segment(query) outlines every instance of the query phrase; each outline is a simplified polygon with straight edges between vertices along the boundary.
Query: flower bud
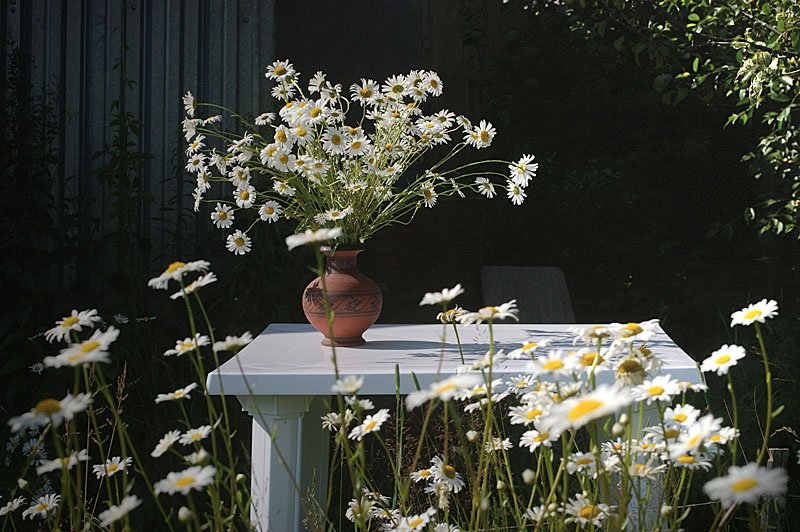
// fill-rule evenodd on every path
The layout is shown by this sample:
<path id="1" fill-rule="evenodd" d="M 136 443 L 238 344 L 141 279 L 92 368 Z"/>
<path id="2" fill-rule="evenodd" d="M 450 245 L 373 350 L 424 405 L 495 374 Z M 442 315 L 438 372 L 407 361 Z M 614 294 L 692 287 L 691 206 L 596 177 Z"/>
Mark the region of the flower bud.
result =
<path id="1" fill-rule="evenodd" d="M 556 503 L 550 503 L 547 508 L 548 512 L 553 513 L 551 512 L 555 512 L 558 508 L 558 504 Z"/>
<path id="2" fill-rule="evenodd" d="M 619 423 L 623 425 L 627 425 L 629 421 L 629 418 L 627 414 L 624 413 L 620 415 L 618 422 Z"/>
<path id="3" fill-rule="evenodd" d="M 28 481 L 22 478 L 19 478 L 17 481 L 19 488 L 24 490 L 28 485 Z"/>
<path id="4" fill-rule="evenodd" d="M 612 435 L 616 437 L 618 437 L 625 433 L 625 427 L 620 423 L 614 423 L 612 427 Z"/>
<path id="5" fill-rule="evenodd" d="M 522 472 L 522 476 L 523 480 L 526 485 L 532 485 L 535 479 L 535 472 L 528 468 Z"/>
<path id="6" fill-rule="evenodd" d="M 193 515 L 191 511 L 187 507 L 183 506 L 178 510 L 178 517 L 179 521 L 184 523 L 188 522 L 192 519 Z"/>
<path id="7" fill-rule="evenodd" d="M 662 517 L 666 517 L 673 511 L 673 507 L 665 504 L 661 507 L 660 512 Z"/>
<path id="8" fill-rule="evenodd" d="M 243 482 L 245 481 L 247 477 L 242 473 L 238 473 L 240 474 L 237 474 L 235 479 L 237 483 L 238 482 Z"/>
<path id="9" fill-rule="evenodd" d="M 499 491 L 502 491 L 506 489 L 506 487 L 507 487 L 505 482 L 501 480 L 498 480 L 496 485 L 496 489 Z"/>
<path id="10" fill-rule="evenodd" d="M 466 434 L 467 439 L 471 442 L 473 442 L 477 439 L 478 435 L 478 432 L 473 430 L 469 430 Z"/>

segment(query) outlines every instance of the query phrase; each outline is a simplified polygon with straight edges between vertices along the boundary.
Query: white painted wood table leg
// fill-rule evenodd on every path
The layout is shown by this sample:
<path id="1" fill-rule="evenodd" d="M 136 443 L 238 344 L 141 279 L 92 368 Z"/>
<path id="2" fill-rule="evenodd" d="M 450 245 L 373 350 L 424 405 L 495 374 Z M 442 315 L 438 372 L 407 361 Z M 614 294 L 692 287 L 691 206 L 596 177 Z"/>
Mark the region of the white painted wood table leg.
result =
<path id="1" fill-rule="evenodd" d="M 324 409 L 324 399 L 307 396 L 239 396 L 243 408 L 253 417 L 251 489 L 251 520 L 259 531 L 266 532 L 303 531 L 303 521 L 309 510 L 307 500 L 310 492 L 324 506 L 327 484 L 328 458 L 328 439 L 321 426 L 320 417 Z"/>

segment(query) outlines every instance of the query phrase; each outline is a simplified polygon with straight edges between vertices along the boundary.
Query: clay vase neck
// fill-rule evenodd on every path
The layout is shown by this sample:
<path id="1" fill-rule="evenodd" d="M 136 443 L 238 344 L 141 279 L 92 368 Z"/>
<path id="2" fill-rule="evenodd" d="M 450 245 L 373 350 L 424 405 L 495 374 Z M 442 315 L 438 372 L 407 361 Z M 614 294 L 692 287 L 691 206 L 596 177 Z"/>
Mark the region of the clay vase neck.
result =
<path id="1" fill-rule="evenodd" d="M 324 275 L 330 310 L 334 312 L 333 328 L 333 337 L 328 337 L 329 333 L 325 309 L 322 278 L 318 277 L 307 286 L 303 294 L 303 310 L 310 324 L 325 335 L 322 344 L 328 346 L 332 345 L 344 347 L 350 347 L 364 344 L 363 333 L 377 320 L 382 308 L 382 296 L 378 285 L 358 270 L 357 257 L 364 249 L 339 249 L 334 251 L 323 246 L 322 251 L 326 258 Z"/>

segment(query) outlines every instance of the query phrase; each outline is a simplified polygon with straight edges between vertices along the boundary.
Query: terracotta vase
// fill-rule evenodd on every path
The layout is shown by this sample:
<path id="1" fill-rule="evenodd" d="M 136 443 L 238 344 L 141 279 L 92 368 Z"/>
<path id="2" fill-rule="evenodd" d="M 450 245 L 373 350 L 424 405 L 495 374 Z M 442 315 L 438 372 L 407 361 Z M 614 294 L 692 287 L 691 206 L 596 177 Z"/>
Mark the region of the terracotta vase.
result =
<path id="1" fill-rule="evenodd" d="M 382 295 L 377 284 L 359 272 L 356 256 L 364 249 L 341 250 L 332 251 L 329 247 L 323 247 L 322 251 L 326 257 L 325 271 L 324 275 L 330 308 L 334 312 L 333 329 L 333 338 L 328 337 L 328 327 L 324 304 L 322 282 L 320 276 L 313 280 L 304 290 L 302 304 L 306 317 L 311 324 L 325 336 L 321 345 L 347 347 L 365 344 L 362 334 L 377 320 L 382 308 Z"/>

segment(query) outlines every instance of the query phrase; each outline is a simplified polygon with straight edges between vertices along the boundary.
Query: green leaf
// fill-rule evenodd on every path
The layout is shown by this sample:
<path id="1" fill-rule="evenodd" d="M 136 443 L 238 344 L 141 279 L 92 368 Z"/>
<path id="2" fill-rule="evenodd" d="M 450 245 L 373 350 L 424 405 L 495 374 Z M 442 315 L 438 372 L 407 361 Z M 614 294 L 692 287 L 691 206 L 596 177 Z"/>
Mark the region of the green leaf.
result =
<path id="1" fill-rule="evenodd" d="M 692 64 L 692 70 L 695 72 L 697 72 L 699 67 L 699 57 L 695 57 Z"/>
<path id="2" fill-rule="evenodd" d="M 781 405 L 773 411 L 771 415 L 773 419 L 775 418 L 784 410 L 785 406 L 786 405 Z"/>
<path id="3" fill-rule="evenodd" d="M 700 19 L 699 15 L 696 14 L 696 13 L 692 13 L 688 15 L 688 20 L 694 22 L 698 22 Z"/>

